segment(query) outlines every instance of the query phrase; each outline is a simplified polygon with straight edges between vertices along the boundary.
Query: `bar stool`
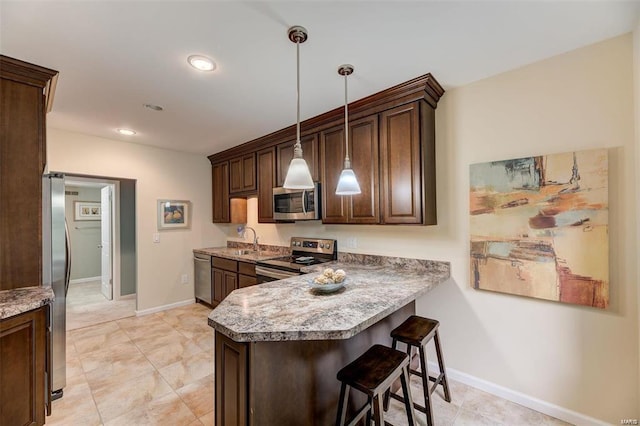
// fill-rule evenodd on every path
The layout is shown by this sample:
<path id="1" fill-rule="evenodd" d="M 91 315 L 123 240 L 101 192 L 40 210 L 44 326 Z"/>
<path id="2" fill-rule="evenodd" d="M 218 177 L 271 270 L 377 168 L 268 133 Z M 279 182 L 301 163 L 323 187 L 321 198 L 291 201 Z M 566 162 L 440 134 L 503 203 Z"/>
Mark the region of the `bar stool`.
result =
<path id="1" fill-rule="evenodd" d="M 380 345 L 374 345 L 358 358 L 340 370 L 336 378 L 342 382 L 336 421 L 336 426 L 341 426 L 345 424 L 349 394 L 352 387 L 367 395 L 367 403 L 357 411 L 355 416 L 348 424 L 349 426 L 357 424 L 362 417 L 366 415 L 366 425 L 369 426 L 371 422 L 371 412 L 373 411 L 375 425 L 384 426 L 383 411 L 383 399 L 384 393 L 400 377 L 405 401 L 405 405 L 409 425 L 413 426 L 415 418 L 409 384 L 409 359 L 408 355 L 400 351 Z"/>
<path id="2" fill-rule="evenodd" d="M 439 321 L 413 315 L 406 320 L 391 332 L 391 336 L 393 339 L 392 348 L 396 350 L 397 342 L 401 342 L 407 344 L 407 355 L 411 358 L 412 347 L 417 347 L 420 361 L 420 371 L 413 370 L 409 365 L 409 373 L 421 377 L 424 396 L 424 407 L 414 403 L 414 407 L 418 410 L 426 414 L 428 426 L 433 426 L 433 417 L 431 399 L 431 395 L 439 384 L 443 386 L 445 398 L 446 402 L 451 402 L 450 392 L 445 370 L 444 362 L 440 345 L 438 330 L 439 325 Z M 439 373 L 438 377 L 429 376 L 425 351 L 425 346 L 432 338 L 434 339 L 437 357 L 438 361 Z M 400 396 L 390 391 L 385 393 L 384 404 L 384 410 L 388 409 L 389 396 L 404 403 L 404 399 Z M 429 381 L 434 382 L 433 386 L 429 389 Z"/>

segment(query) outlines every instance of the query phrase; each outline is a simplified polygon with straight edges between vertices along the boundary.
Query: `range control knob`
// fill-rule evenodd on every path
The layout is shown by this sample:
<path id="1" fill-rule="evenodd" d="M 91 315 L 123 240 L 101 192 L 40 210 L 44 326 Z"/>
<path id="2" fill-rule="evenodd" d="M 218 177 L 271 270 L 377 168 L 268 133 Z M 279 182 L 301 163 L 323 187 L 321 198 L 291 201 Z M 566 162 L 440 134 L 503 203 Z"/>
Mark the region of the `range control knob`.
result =
<path id="1" fill-rule="evenodd" d="M 325 248 L 325 247 L 324 243 L 320 243 L 320 248 Z"/>

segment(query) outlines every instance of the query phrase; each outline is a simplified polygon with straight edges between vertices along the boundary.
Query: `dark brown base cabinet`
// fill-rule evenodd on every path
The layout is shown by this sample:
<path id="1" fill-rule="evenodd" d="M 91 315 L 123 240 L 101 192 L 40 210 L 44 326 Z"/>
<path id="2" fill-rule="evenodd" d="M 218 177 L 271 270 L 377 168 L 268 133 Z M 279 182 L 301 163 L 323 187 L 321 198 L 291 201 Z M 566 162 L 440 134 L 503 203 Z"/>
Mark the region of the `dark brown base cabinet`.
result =
<path id="1" fill-rule="evenodd" d="M 50 401 L 51 390 L 47 388 L 46 372 L 50 371 L 48 367 L 47 348 L 49 339 L 47 328 L 48 307 L 44 307 L 0 321 L 0 425 L 14 426 L 41 425 L 45 424 L 45 412 Z"/>
<path id="2" fill-rule="evenodd" d="M 344 164 L 344 108 L 338 108 L 301 122 L 303 153 L 314 179 L 322 184 L 322 222 L 330 224 L 436 225 L 435 160 L 435 110 L 444 90 L 430 73 L 357 101 L 350 103 L 349 138 L 349 151 L 352 167 L 358 179 L 362 193 L 354 196 L 336 196 L 335 191 L 338 179 Z M 283 184 L 295 141 L 295 125 L 208 157 L 214 169 L 214 222 L 229 222 L 229 217 L 219 210 L 225 206 L 228 213 L 229 183 L 228 169 L 226 184 L 218 169 L 222 163 L 232 164 L 231 192 L 258 196 L 258 223 L 274 223 L 272 188 Z M 251 175 L 243 172 L 255 154 L 257 166 L 255 191 L 250 191 Z"/>
<path id="3" fill-rule="evenodd" d="M 237 342 L 216 331 L 215 336 L 215 426 L 334 425 L 341 383 L 336 379 L 337 372 L 348 363 L 354 360 L 373 344 L 390 344 L 389 333 L 409 316 L 415 313 L 415 303 L 411 302 L 385 318 L 352 337 L 344 340 L 251 342 L 245 343 Z M 351 414 L 365 402 L 355 391 L 350 401 L 349 409 Z"/>
<path id="4" fill-rule="evenodd" d="M 212 256 L 212 304 L 214 308 L 221 302 L 233 291 L 237 289 L 247 287 L 256 284 L 255 264 L 223 258 Z"/>

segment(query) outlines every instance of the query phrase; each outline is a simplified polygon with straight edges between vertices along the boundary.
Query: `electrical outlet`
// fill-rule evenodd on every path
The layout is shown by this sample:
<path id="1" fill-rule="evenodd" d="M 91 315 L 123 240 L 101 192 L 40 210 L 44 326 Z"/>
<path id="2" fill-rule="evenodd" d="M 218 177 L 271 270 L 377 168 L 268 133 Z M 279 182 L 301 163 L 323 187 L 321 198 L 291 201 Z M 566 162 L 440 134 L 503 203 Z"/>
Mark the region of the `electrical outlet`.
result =
<path id="1" fill-rule="evenodd" d="M 160 243 L 160 233 L 153 233 L 153 242 L 156 243 Z"/>
<path id="2" fill-rule="evenodd" d="M 188 279 L 188 275 L 186 274 L 182 274 L 181 277 L 181 283 L 184 284 L 188 284 L 189 280 Z"/>

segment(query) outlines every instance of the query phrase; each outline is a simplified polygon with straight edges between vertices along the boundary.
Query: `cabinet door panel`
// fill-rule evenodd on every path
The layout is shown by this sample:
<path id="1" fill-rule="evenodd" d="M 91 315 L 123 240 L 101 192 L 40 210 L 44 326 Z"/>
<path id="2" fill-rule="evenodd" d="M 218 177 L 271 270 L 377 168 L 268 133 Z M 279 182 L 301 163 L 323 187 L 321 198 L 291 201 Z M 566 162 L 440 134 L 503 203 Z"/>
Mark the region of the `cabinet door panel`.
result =
<path id="1" fill-rule="evenodd" d="M 235 158 L 229 161 L 229 193 L 235 193 L 243 191 L 243 172 L 242 168 L 243 164 L 241 156 L 240 158 Z"/>
<path id="2" fill-rule="evenodd" d="M 378 115 L 372 115 L 350 123 L 350 154 L 351 164 L 361 189 L 361 194 L 345 197 L 350 201 L 349 216 L 349 223 L 359 223 L 374 224 L 379 222 L 379 194 L 378 173 L 379 169 L 378 146 Z"/>
<path id="3" fill-rule="evenodd" d="M 45 409 L 45 392 L 46 330 L 45 308 L 43 307 L 0 322 L 0 388 L 0 423 L 10 425 L 44 425 Z"/>
<path id="4" fill-rule="evenodd" d="M 225 293 L 224 280 L 225 282 L 224 275 L 225 271 L 218 269 L 213 268 L 212 271 L 213 277 L 212 281 L 213 289 L 213 299 L 214 305 L 219 304 L 223 300 L 226 295 Z"/>
<path id="5" fill-rule="evenodd" d="M 243 156 L 242 161 L 242 191 L 251 191 L 256 190 L 256 182 L 255 175 L 256 171 L 255 160 L 255 152 L 247 155 Z"/>
<path id="6" fill-rule="evenodd" d="M 248 413 L 248 344 L 235 342 L 217 331 L 215 337 L 215 398 L 215 425 L 238 426 L 249 424 L 247 417 Z"/>
<path id="7" fill-rule="evenodd" d="M 273 215 L 273 188 L 276 182 L 275 177 L 276 173 L 275 152 L 275 148 L 273 147 L 257 152 L 258 200 L 258 222 L 263 223 L 275 222 Z"/>
<path id="8" fill-rule="evenodd" d="M 251 286 L 257 284 L 257 280 L 255 276 L 251 276 L 240 274 L 238 276 L 238 288 L 243 288 Z"/>
<path id="9" fill-rule="evenodd" d="M 312 178 L 315 182 L 320 180 L 319 174 L 318 155 L 318 134 L 312 134 L 301 138 L 301 144 L 303 152 L 303 156 L 309 167 Z M 293 140 L 277 145 L 277 186 L 283 186 L 288 168 L 293 156 L 295 140 Z"/>
<path id="10" fill-rule="evenodd" d="M 344 130 L 342 126 L 324 131 L 320 135 L 321 165 L 323 185 L 322 186 L 322 219 L 323 223 L 347 223 L 348 219 L 347 212 L 347 204 L 346 197 L 336 195 L 335 192 L 341 171 L 344 164 Z"/>
<path id="11" fill-rule="evenodd" d="M 227 272 L 225 270 L 224 275 L 224 297 L 226 297 L 232 292 L 236 289 L 238 289 L 238 277 L 237 273 Z"/>
<path id="12" fill-rule="evenodd" d="M 256 190 L 255 167 L 255 152 L 241 157 L 234 158 L 229 161 L 229 192 L 232 194 L 254 191 Z"/>
<path id="13" fill-rule="evenodd" d="M 230 219 L 229 188 L 229 163 L 227 162 L 212 165 L 212 217 L 213 223 L 229 223 Z"/>
<path id="14" fill-rule="evenodd" d="M 2 200 L 0 204 L 0 273 L 0 290 L 4 290 L 35 285 L 42 282 L 41 272 L 42 178 L 44 160 L 44 107 L 42 89 L 33 85 L 25 84 L 2 78 L 0 83 L 0 189 Z"/>
<path id="15" fill-rule="evenodd" d="M 419 110 L 417 102 L 386 111 L 381 114 L 381 138 L 380 143 L 381 177 L 382 223 L 391 224 L 422 224 L 422 192 L 420 162 L 421 155 L 420 148 L 420 139 Z"/>

